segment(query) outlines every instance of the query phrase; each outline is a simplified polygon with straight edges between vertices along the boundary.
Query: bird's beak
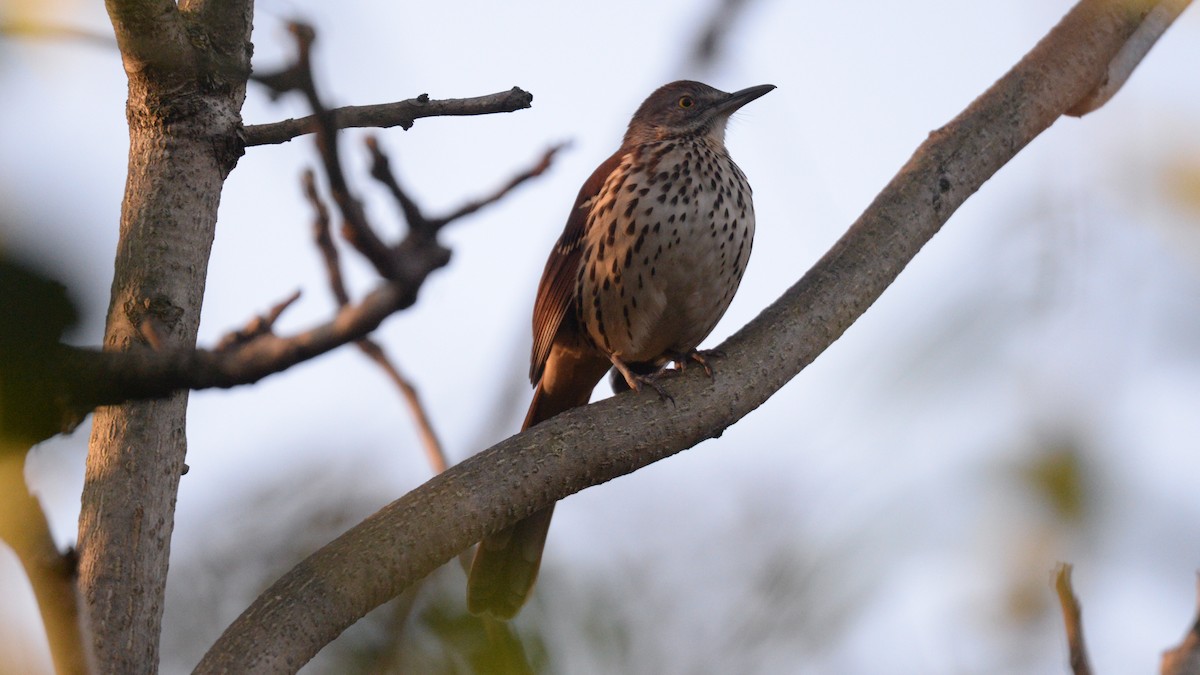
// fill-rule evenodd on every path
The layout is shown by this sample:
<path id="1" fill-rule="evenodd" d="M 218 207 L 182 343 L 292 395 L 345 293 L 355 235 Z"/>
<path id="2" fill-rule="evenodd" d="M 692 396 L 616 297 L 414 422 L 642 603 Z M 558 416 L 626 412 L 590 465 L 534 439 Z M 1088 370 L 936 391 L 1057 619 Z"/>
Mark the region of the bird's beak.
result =
<path id="1" fill-rule="evenodd" d="M 713 114 L 729 114 L 750 102 L 766 94 L 777 87 L 771 84 L 765 84 L 746 88 L 730 94 L 724 99 L 713 104 Z"/>

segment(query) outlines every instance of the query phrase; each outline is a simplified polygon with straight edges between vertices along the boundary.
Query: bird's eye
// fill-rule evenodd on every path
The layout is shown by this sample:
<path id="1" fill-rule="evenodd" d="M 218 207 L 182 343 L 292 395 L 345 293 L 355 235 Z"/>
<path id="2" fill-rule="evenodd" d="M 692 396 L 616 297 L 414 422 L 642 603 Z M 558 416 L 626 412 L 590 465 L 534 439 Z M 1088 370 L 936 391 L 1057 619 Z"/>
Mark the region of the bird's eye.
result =
<path id="1" fill-rule="evenodd" d="M 692 107 L 694 104 L 694 99 L 690 96 L 685 95 L 680 98 L 678 103 L 679 107 L 684 109 Z"/>

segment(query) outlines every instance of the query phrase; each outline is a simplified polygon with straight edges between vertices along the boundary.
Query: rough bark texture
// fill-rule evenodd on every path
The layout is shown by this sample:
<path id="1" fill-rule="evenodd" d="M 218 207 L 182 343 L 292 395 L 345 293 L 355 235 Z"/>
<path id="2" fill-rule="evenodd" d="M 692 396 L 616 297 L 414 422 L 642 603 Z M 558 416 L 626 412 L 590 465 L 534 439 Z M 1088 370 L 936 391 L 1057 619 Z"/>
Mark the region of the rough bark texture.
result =
<path id="1" fill-rule="evenodd" d="M 149 325 L 164 342 L 191 346 L 195 342 L 222 184 L 240 154 L 240 114 L 249 68 L 252 3 L 248 0 L 182 3 L 178 8 L 171 0 L 107 1 L 129 83 L 127 114 L 130 131 L 129 161 L 105 340 L 107 350 L 125 350 L 142 340 L 143 325 Z M 101 672 L 148 673 L 157 671 L 159 634 L 176 494 L 186 451 L 185 418 L 187 393 L 178 393 L 165 399 L 100 408 L 95 415 L 86 470 L 79 530 L 80 586 L 92 630 L 93 647 Z"/>
<path id="2" fill-rule="evenodd" d="M 651 393 L 621 396 L 569 412 L 510 439 L 454 467 L 385 508 L 298 565 L 263 594 L 229 628 L 197 667 L 197 672 L 294 672 L 351 624 L 476 541 L 572 493 L 632 471 L 715 436 L 762 403 L 812 361 L 873 303 L 955 210 L 993 174 L 1066 111 L 1100 85 L 1109 63 L 1155 3 L 1084 0 L 1024 59 L 950 124 L 933 133 L 842 239 L 788 292 L 721 348 L 730 355 L 716 362 L 716 378 L 711 383 L 698 369 L 664 383 L 676 400 L 673 407 Z"/>

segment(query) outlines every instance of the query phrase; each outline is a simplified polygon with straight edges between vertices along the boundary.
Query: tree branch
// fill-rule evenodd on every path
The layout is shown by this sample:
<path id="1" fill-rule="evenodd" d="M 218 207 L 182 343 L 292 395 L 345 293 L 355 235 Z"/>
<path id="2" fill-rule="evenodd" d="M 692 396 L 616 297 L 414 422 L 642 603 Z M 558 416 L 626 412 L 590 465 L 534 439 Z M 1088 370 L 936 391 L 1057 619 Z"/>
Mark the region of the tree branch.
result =
<path id="1" fill-rule="evenodd" d="M 197 667 L 196 673 L 216 673 L 237 669 L 258 672 L 292 672 L 354 622 L 479 539 L 577 491 L 623 475 L 715 436 L 763 403 L 842 334 L 889 285 L 953 212 L 1009 159 L 1101 83 L 1108 65 L 1146 15 L 1111 0 L 1083 0 L 1018 64 L 951 123 L 933 133 L 845 235 L 799 282 L 720 348 L 730 356 L 717 362 L 717 377 L 711 382 L 697 368 L 666 381 L 677 405 L 668 407 L 653 393 L 627 394 L 568 412 L 498 444 L 452 468 L 379 511 L 295 567 L 266 591 L 230 626 Z"/>
<path id="2" fill-rule="evenodd" d="M 409 130 L 417 119 L 440 116 L 465 116 L 512 112 L 530 107 L 533 95 L 515 86 L 508 91 L 472 98 L 432 100 L 426 94 L 410 99 L 390 103 L 342 107 L 330 110 L 336 129 L 369 127 L 388 128 L 398 126 Z M 243 129 L 246 147 L 282 143 L 315 131 L 315 114 L 299 118 L 294 118 L 272 123 L 249 125 Z"/>
<path id="3" fill-rule="evenodd" d="M 1071 579 L 1072 565 L 1064 563 L 1057 565 L 1054 575 L 1054 587 L 1061 607 L 1068 644 L 1070 665 L 1074 675 L 1091 675 L 1092 671 L 1090 666 L 1083 635 L 1081 607 L 1072 587 Z"/>
<path id="4" fill-rule="evenodd" d="M 342 234 L 374 267 L 383 278 L 392 280 L 397 272 L 395 251 L 385 244 L 368 221 L 361 203 L 351 192 L 342 167 L 338 130 L 331 113 L 324 105 L 317 91 L 311 65 L 311 49 L 316 37 L 315 30 L 309 25 L 293 21 L 288 27 L 296 38 L 297 58 L 293 65 L 281 72 L 257 77 L 259 81 L 271 87 L 277 95 L 296 90 L 302 94 L 313 111 L 316 144 L 332 194 L 343 219 Z"/>
<path id="5" fill-rule="evenodd" d="M 397 277 L 381 283 L 357 303 L 343 305 L 329 321 L 288 337 L 271 332 L 274 320 L 293 298 L 289 298 L 245 327 L 223 338 L 215 349 L 199 349 L 169 341 L 157 349 L 131 344 L 129 350 L 118 352 L 59 345 L 45 360 L 44 371 L 38 379 L 42 387 L 35 393 L 44 408 L 56 410 L 60 428 L 71 428 L 97 406 L 163 397 L 177 391 L 232 387 L 251 383 L 349 343 L 364 338 L 392 314 L 413 305 L 426 278 L 449 261 L 449 252 L 424 235 L 410 235 L 396 247 Z M 509 182 L 502 193 L 540 173 L 553 149 Z M 48 434 L 53 427 L 45 424 L 30 433 Z M 470 205 L 502 196 L 500 192 Z"/>
<path id="6" fill-rule="evenodd" d="M 557 153 L 566 147 L 566 143 L 551 146 L 533 166 L 513 176 L 510 180 L 490 194 L 472 199 L 445 215 L 433 218 L 427 216 L 401 186 L 391 170 L 389 158 L 383 153 L 375 137 L 368 137 L 365 142 L 372 156 L 371 175 L 388 189 L 397 201 L 411 229 L 430 237 L 450 223 L 472 214 L 489 205 L 499 201 L 514 189 L 532 178 L 539 176 L 548 169 Z"/>
<path id="7" fill-rule="evenodd" d="M 1104 80 L 1101 85 L 1084 99 L 1067 111 L 1068 115 L 1080 117 L 1099 108 L 1116 94 L 1156 42 L 1192 0 L 1164 0 L 1154 5 L 1134 33 L 1110 63 Z M 1146 5 L 1146 0 L 1138 0 L 1130 5 Z"/>
<path id="8" fill-rule="evenodd" d="M 196 72 L 195 54 L 188 39 L 183 20 L 173 0 L 106 0 L 105 5 L 114 28 L 116 39 L 127 73 L 138 73 L 147 68 L 173 73 L 181 79 L 185 79 Z"/>
<path id="9" fill-rule="evenodd" d="M 369 338 L 363 338 L 354 343 L 364 354 L 381 368 L 398 389 L 417 425 L 424 450 L 435 474 L 444 471 L 448 464 L 443 448 L 433 428 L 432 423 L 422 404 L 417 390 L 401 372 L 379 344 Z M 345 307 L 350 301 L 341 270 L 340 259 L 332 238 L 328 210 L 317 191 L 312 171 L 305 173 L 302 181 L 306 196 L 314 210 L 314 240 L 325 264 L 331 291 L 339 307 Z"/>

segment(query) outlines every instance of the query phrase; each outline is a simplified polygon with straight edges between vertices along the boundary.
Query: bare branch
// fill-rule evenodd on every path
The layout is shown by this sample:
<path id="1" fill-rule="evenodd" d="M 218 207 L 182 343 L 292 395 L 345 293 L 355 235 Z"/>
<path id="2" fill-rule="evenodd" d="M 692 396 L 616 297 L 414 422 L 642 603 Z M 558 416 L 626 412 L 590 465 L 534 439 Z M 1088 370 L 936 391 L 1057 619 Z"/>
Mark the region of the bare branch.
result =
<path id="1" fill-rule="evenodd" d="M 1165 0 L 1153 6 L 1130 39 L 1110 63 L 1104 82 L 1086 98 L 1066 112 L 1069 116 L 1081 117 L 1101 107 L 1121 88 L 1137 66 L 1161 36 L 1189 4 L 1191 0 Z M 1138 0 L 1141 5 L 1146 6 L 1145 0 Z"/>
<path id="2" fill-rule="evenodd" d="M 1062 611 L 1069 649 L 1071 670 L 1074 675 L 1090 675 L 1092 671 L 1090 666 L 1083 635 L 1081 608 L 1072 588 L 1071 578 L 1072 566 L 1066 563 L 1060 563 L 1056 568 L 1054 575 L 1054 586 Z"/>
<path id="3" fill-rule="evenodd" d="M 1200 674 L 1200 609 L 1198 609 L 1198 614 L 1191 627 L 1179 645 L 1163 653 L 1160 671 L 1162 675 L 1195 675 Z M 1200 594 L 1200 577 L 1198 577 L 1198 597 Z M 1200 607 L 1200 596 L 1196 604 Z"/>
<path id="4" fill-rule="evenodd" d="M 411 232 L 415 232 L 427 237 L 435 234 L 436 230 L 429 225 L 429 221 L 415 202 L 401 186 L 391 170 L 389 159 L 379 146 L 377 139 L 373 136 L 369 136 L 366 140 L 366 145 L 372 156 L 371 176 L 388 188 L 400 207 Z"/>
<path id="5" fill-rule="evenodd" d="M 302 188 L 314 212 L 313 236 L 326 268 L 326 273 L 335 299 L 340 309 L 351 302 L 345 286 L 339 258 L 331 233 L 329 211 L 318 192 L 313 171 L 307 169 L 302 176 Z"/>
<path id="6" fill-rule="evenodd" d="M 414 386 L 405 378 L 380 345 L 369 338 L 363 338 L 354 343 L 364 354 L 379 366 L 397 387 L 408 406 L 418 428 L 423 447 L 434 473 L 440 473 L 446 469 L 447 462 L 442 445 L 433 429 L 431 421 Z M 344 283 L 338 253 L 331 236 L 328 210 L 317 191 L 311 170 L 305 173 L 303 180 L 304 191 L 314 210 L 314 238 L 325 264 L 331 289 L 339 306 L 343 307 L 349 303 L 349 296 Z"/>
<path id="7" fill-rule="evenodd" d="M 420 438 L 432 471 L 436 474 L 446 470 L 448 463 L 444 449 L 433 428 L 432 423 L 422 403 L 418 392 L 414 386 L 398 369 L 379 344 L 368 338 L 356 342 L 358 348 L 380 367 L 398 389 L 409 408 L 417 427 Z"/>
<path id="8" fill-rule="evenodd" d="M 153 350 L 137 347 L 121 352 L 52 345 L 53 359 L 48 359 L 38 398 L 43 409 L 55 411 L 35 433 L 37 439 L 74 428 L 88 412 L 99 406 L 162 397 L 182 389 L 226 388 L 251 383 L 346 344 L 364 339 L 391 314 L 413 305 L 427 276 L 449 262 L 449 251 L 439 245 L 427 228 L 412 231 L 398 246 L 386 247 L 394 265 L 394 276 L 356 303 L 351 302 L 344 286 L 340 266 L 328 228 L 329 212 L 316 195 L 315 179 L 311 171 L 304 176 L 304 188 L 325 229 L 316 233 L 318 246 L 332 251 L 322 253 L 339 310 L 330 320 L 298 334 L 282 337 L 272 332 L 276 318 L 298 297 L 296 293 L 241 329 L 225 337 L 211 350 L 190 348 L 142 331 L 142 340 L 151 343 Z M 515 186 L 542 172 L 554 152 L 548 151 L 535 166 L 514 176 L 502 190 L 432 222 L 436 228 L 502 197 Z M 400 390 L 412 404 L 418 400 L 410 383 Z M 389 378 L 404 380 L 394 365 Z M 422 434 L 432 438 L 432 431 L 423 430 Z M 428 417 L 420 411 L 417 422 Z"/>
<path id="9" fill-rule="evenodd" d="M 343 218 L 342 234 L 374 267 L 384 279 L 394 279 L 397 273 L 395 251 L 384 243 L 368 221 L 361 203 L 351 192 L 344 175 L 339 149 L 339 134 L 331 112 L 325 108 L 316 89 L 311 66 L 311 49 L 316 36 L 314 29 L 306 24 L 295 22 L 288 25 L 297 41 L 297 60 L 291 67 L 279 74 L 257 78 L 271 86 L 279 93 L 295 90 L 303 94 L 314 113 L 313 117 L 316 143 L 334 200 Z"/>
<path id="10" fill-rule="evenodd" d="M 301 291 L 297 290 L 268 310 L 265 314 L 254 317 L 245 327 L 229 333 L 219 340 L 216 346 L 216 351 L 225 351 L 239 344 L 243 344 L 263 335 L 271 333 L 276 322 L 283 312 L 301 297 Z M 154 349 L 162 350 L 161 344 Z"/>
<path id="11" fill-rule="evenodd" d="M 698 368 L 667 380 L 677 405 L 665 406 L 654 393 L 625 394 L 565 413 L 509 439 L 453 467 L 383 509 L 305 560 L 269 588 L 230 626 L 197 667 L 197 674 L 236 670 L 291 672 L 354 622 L 473 543 L 577 491 L 630 472 L 715 436 L 763 403 L 841 335 L 890 284 L 954 211 L 1008 160 L 1102 82 L 1108 64 L 1138 26 L 1141 19 L 1110 0 L 1083 0 L 1018 64 L 953 121 L 931 135 L 840 241 L 797 284 L 719 348 L 729 355 L 716 363 L 717 375 L 711 382 Z"/>
<path id="12" fill-rule="evenodd" d="M 512 112 L 531 107 L 533 95 L 515 86 L 510 90 L 482 96 L 458 99 L 432 99 L 426 94 L 410 99 L 390 103 L 342 107 L 331 110 L 334 125 L 337 129 L 370 127 L 387 128 L 398 126 L 404 129 L 411 128 L 417 119 L 441 116 L 465 116 Z M 246 126 L 244 130 L 245 146 L 253 146 L 284 143 L 315 130 L 315 115 L 276 122 Z"/>
<path id="13" fill-rule="evenodd" d="M 226 388 L 250 383 L 365 336 L 393 313 L 413 305 L 420 285 L 429 273 L 445 264 L 447 257 L 410 261 L 406 269 L 420 275 L 381 285 L 356 304 L 346 306 L 329 321 L 298 334 L 285 337 L 265 333 L 247 342 L 234 344 L 221 350 L 192 349 L 178 346 L 155 351 L 143 348 L 120 353 L 68 347 L 63 348 L 64 369 L 69 375 L 69 398 L 65 403 L 67 410 L 86 410 L 123 401 L 158 398 L 181 389 Z"/>
<path id="14" fill-rule="evenodd" d="M 435 229 L 439 229 L 449 223 L 474 213 L 482 208 L 499 201 L 514 189 L 529 179 L 539 176 L 548 169 L 557 153 L 565 148 L 567 144 L 559 144 L 551 147 L 544 153 L 538 162 L 527 170 L 515 176 L 509 181 L 491 194 L 477 198 L 464 204 L 449 214 L 432 220 L 431 224 Z"/>
<path id="15" fill-rule="evenodd" d="M 443 227 L 456 220 L 472 214 L 489 205 L 499 201 L 518 186 L 530 179 L 539 176 L 548 169 L 557 153 L 565 148 L 567 144 L 560 144 L 550 147 L 535 164 L 526 170 L 513 176 L 509 181 L 492 193 L 469 201 L 448 214 L 435 218 L 428 218 L 415 202 L 400 185 L 390 167 L 390 160 L 382 150 L 374 137 L 368 137 L 365 142 L 372 156 L 371 176 L 387 187 L 397 201 L 411 229 L 431 236 Z"/>

